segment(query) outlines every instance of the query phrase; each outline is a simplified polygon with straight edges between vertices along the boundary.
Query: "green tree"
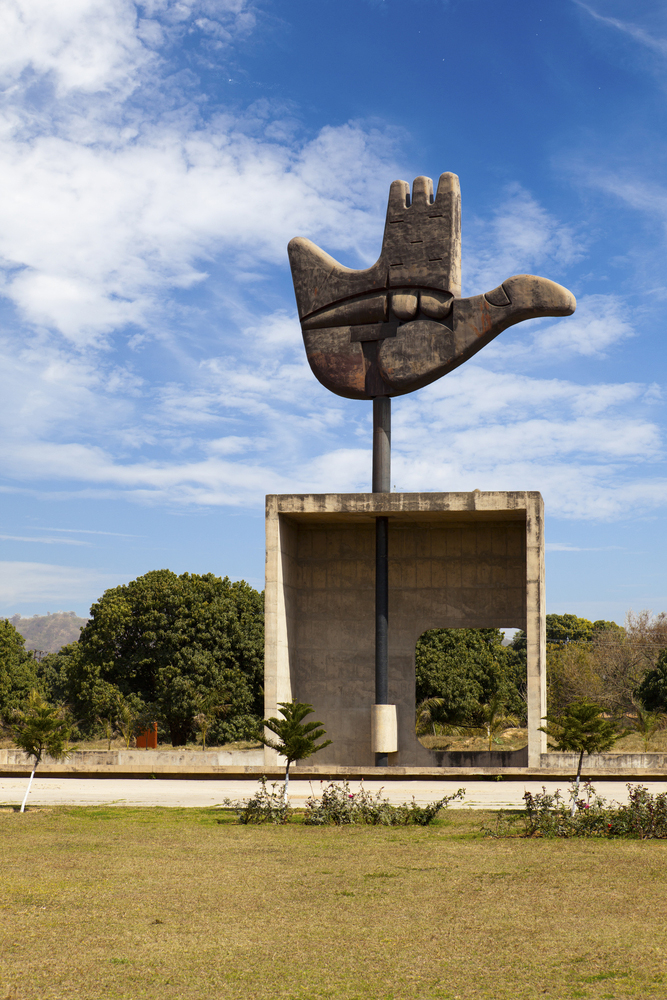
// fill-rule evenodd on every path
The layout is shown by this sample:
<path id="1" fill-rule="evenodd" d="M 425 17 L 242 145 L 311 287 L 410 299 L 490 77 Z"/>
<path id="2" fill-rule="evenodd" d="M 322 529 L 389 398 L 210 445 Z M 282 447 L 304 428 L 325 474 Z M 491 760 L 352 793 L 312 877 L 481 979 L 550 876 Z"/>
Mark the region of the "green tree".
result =
<path id="1" fill-rule="evenodd" d="M 667 649 L 663 649 L 659 655 L 655 667 L 647 671 L 642 681 L 635 692 L 637 698 L 647 711 L 667 712 Z"/>
<path id="2" fill-rule="evenodd" d="M 80 664 L 82 649 L 79 642 L 75 641 L 61 648 L 58 652 L 47 654 L 39 663 L 37 667 L 42 685 L 48 699 L 54 702 L 68 702 L 75 718 L 84 718 L 92 712 L 91 685 L 85 686 Z"/>
<path id="3" fill-rule="evenodd" d="M 416 730 L 418 735 L 422 735 L 430 729 L 433 735 L 437 735 L 437 725 L 451 732 L 459 729 L 452 721 L 452 717 L 448 703 L 442 698 L 432 697 L 424 700 L 417 706 L 416 713 L 417 717 Z"/>
<path id="4" fill-rule="evenodd" d="M 594 622 L 569 613 L 565 614 L 546 614 L 546 639 L 548 644 L 563 644 L 571 642 L 582 642 L 591 643 L 602 632 L 623 632 L 622 628 L 612 621 L 598 620 Z M 514 637 L 511 645 L 516 649 L 526 649 L 526 631 L 520 630 Z"/>
<path id="5" fill-rule="evenodd" d="M 26 704 L 32 690 L 41 687 L 37 673 L 37 665 L 33 655 L 25 650 L 25 639 L 8 619 L 0 619 L 0 715 L 5 716 L 10 712 Z"/>
<path id="6" fill-rule="evenodd" d="M 284 790 L 284 800 L 287 805 L 288 798 L 289 770 L 292 762 L 307 758 L 331 744 L 331 739 L 316 745 L 316 741 L 326 734 L 321 722 L 315 721 L 303 724 L 302 720 L 314 711 L 312 705 L 293 701 L 286 703 L 279 703 L 278 707 L 283 715 L 283 719 L 272 717 L 264 720 L 264 726 L 277 735 L 279 739 L 276 741 L 262 734 L 259 738 L 262 743 L 278 751 L 286 760 Z"/>
<path id="7" fill-rule="evenodd" d="M 521 720 L 515 715 L 508 713 L 501 693 L 498 691 L 492 694 L 488 702 L 475 705 L 467 714 L 465 718 L 458 717 L 448 710 L 447 704 L 443 698 L 431 698 L 424 701 L 417 707 L 417 733 L 422 733 L 430 726 L 434 735 L 438 724 L 456 736 L 462 732 L 483 732 L 487 736 L 489 752 L 492 750 L 493 736 L 511 726 L 518 726 Z"/>
<path id="8" fill-rule="evenodd" d="M 584 699 L 604 705 L 605 684 L 600 657 L 594 643 L 585 640 L 548 644 L 546 661 L 547 673 L 547 700 L 550 711 L 556 714 L 565 709 L 568 704 Z"/>
<path id="9" fill-rule="evenodd" d="M 234 582 L 211 575 L 177 574 L 159 569 L 108 591 L 91 607 L 91 617 L 79 640 L 45 664 L 55 686 L 61 686 L 77 717 L 85 718 L 88 726 L 100 725 L 95 720 L 103 714 L 98 705 L 109 698 L 110 686 L 124 699 L 134 698 L 163 722 L 174 745 L 184 745 L 193 732 L 195 716 L 201 711 L 201 700 L 208 692 L 224 690 L 228 695 L 229 710 L 216 715 L 210 733 L 211 739 L 225 740 L 242 738 L 255 731 L 263 710 L 263 596 L 243 581 Z"/>
<path id="10" fill-rule="evenodd" d="M 64 759 L 77 748 L 67 746 L 72 729 L 64 709 L 50 706 L 38 692 L 35 690 L 30 693 L 26 710 L 14 710 L 9 728 L 16 746 L 33 759 L 33 767 L 26 792 L 19 812 L 24 811 L 36 769 L 45 754 L 56 760 Z"/>
<path id="11" fill-rule="evenodd" d="M 649 751 L 651 741 L 656 734 L 667 727 L 667 715 L 661 711 L 648 711 L 639 703 L 635 703 L 635 712 L 625 717 L 624 721 L 625 725 L 638 734 L 642 738 L 644 753 Z"/>
<path id="12" fill-rule="evenodd" d="M 473 714 L 473 726 L 486 732 L 488 743 L 488 750 L 492 751 L 492 741 L 495 733 L 503 731 L 510 727 L 516 727 L 520 721 L 517 716 L 508 712 L 501 692 L 495 692 L 486 703 L 479 705 Z"/>
<path id="13" fill-rule="evenodd" d="M 555 751 L 579 753 L 572 807 L 572 815 L 574 815 L 580 782 L 581 772 L 584 754 L 608 752 L 620 736 L 612 722 L 602 717 L 602 708 L 597 704 L 583 699 L 569 705 L 563 712 L 556 716 L 546 715 L 546 725 L 539 728 L 549 736 L 549 747 Z"/>
<path id="14" fill-rule="evenodd" d="M 418 705 L 437 698 L 437 721 L 455 726 L 472 721 L 480 705 L 489 704 L 492 698 L 499 696 L 509 711 L 516 716 L 525 716 L 525 656 L 502 645 L 503 633 L 498 629 L 433 629 L 423 634 L 416 644 L 416 698 Z"/>

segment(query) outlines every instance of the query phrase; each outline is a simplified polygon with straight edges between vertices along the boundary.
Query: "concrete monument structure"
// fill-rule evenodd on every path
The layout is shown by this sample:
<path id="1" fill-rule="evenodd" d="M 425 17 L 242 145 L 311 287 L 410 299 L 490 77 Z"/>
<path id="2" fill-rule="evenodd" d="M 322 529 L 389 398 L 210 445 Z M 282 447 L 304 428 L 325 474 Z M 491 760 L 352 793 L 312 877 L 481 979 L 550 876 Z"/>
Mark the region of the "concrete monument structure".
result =
<path id="1" fill-rule="evenodd" d="M 388 706 L 396 706 L 397 739 L 386 744 L 389 766 L 465 766 L 473 761 L 425 749 L 415 737 L 415 644 L 421 633 L 432 628 L 517 627 L 527 632 L 529 753 L 497 754 L 496 764 L 539 766 L 545 738 L 538 730 L 546 708 L 545 674 L 543 504 L 538 492 L 449 493 L 268 496 L 267 502 L 266 642 L 265 695 L 268 714 L 276 714 L 278 703 L 293 699 L 314 704 L 333 744 L 319 754 L 317 763 L 372 765 L 379 741 L 372 742 L 372 721 L 375 710 L 373 615 L 375 596 L 375 518 L 383 515 L 389 520 Z M 377 738 L 387 735 L 381 715 Z"/>
<path id="2" fill-rule="evenodd" d="M 438 627 L 515 627 L 527 630 L 529 748 L 507 764 L 538 764 L 545 740 L 538 728 L 545 710 L 543 510 L 540 494 L 528 492 L 396 494 L 390 493 L 390 400 L 431 383 L 461 365 L 506 328 L 530 317 L 570 315 L 577 305 L 570 291 L 547 279 L 529 275 L 513 276 L 485 295 L 460 298 L 460 190 L 457 176 L 442 174 L 435 196 L 430 178 L 416 178 L 412 190 L 401 180 L 391 185 L 381 256 L 371 268 L 357 271 L 344 267 L 306 238 L 293 239 L 288 248 L 305 347 L 312 370 L 324 387 L 346 398 L 373 400 L 373 470 L 371 494 L 267 497 L 267 539 L 265 708 L 267 715 L 276 715 L 278 703 L 292 699 L 313 703 L 333 742 L 318 761 L 345 765 L 412 766 L 453 763 L 421 746 L 415 736 L 415 642 L 425 630 Z"/>

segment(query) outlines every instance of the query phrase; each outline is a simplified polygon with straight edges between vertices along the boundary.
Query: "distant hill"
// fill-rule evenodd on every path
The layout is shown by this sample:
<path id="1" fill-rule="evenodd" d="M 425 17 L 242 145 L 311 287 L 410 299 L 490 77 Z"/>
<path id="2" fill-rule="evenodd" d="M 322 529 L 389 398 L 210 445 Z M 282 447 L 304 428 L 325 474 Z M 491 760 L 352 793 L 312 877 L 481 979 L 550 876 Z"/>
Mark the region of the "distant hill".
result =
<path id="1" fill-rule="evenodd" d="M 25 618 L 18 614 L 9 619 L 16 629 L 25 637 L 27 650 L 39 650 L 45 652 L 57 652 L 61 647 L 79 639 L 81 628 L 87 624 L 88 619 L 79 617 L 73 612 L 58 612 L 43 616 L 37 615 Z"/>

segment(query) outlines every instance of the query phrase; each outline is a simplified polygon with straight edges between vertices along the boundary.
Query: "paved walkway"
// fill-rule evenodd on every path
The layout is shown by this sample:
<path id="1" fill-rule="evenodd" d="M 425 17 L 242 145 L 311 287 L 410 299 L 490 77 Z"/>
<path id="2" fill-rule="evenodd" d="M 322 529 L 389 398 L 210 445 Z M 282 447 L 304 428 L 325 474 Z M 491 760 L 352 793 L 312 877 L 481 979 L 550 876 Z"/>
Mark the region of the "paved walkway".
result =
<path id="1" fill-rule="evenodd" d="M 189 807 L 208 807 L 222 804 L 225 798 L 236 800 L 250 797 L 259 786 L 256 780 L 143 779 L 51 778 L 35 777 L 28 802 L 33 805 L 95 805 Z M 412 780 L 383 782 L 370 780 L 364 782 L 364 788 L 374 793 L 383 788 L 383 795 L 395 804 L 414 799 L 420 804 L 425 804 L 443 795 L 453 793 L 460 787 L 467 788 L 462 807 L 477 809 L 493 809 L 523 806 L 522 798 L 525 791 L 539 792 L 544 784 L 550 793 L 558 788 L 567 793 L 568 780 L 514 780 L 494 781 L 461 779 L 456 781 L 428 781 Z M 26 789 L 27 778 L 0 778 L 0 805 L 20 804 Z M 290 802 L 296 807 L 303 806 L 307 797 L 313 793 L 319 794 L 319 783 L 293 779 L 290 783 Z M 604 798 L 627 802 L 626 781 L 598 781 L 594 785 Z M 644 784 L 654 793 L 667 791 L 667 781 L 643 781 L 636 779 L 633 783 Z M 350 781 L 351 790 L 356 792 L 361 782 Z"/>

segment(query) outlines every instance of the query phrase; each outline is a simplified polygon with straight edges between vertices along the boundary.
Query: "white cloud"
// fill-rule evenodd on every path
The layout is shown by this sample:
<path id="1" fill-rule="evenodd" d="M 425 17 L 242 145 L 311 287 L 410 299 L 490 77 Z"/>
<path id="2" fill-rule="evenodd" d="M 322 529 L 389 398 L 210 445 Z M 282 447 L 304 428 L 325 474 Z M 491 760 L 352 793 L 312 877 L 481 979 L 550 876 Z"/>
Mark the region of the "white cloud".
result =
<path id="1" fill-rule="evenodd" d="M 51 2 L 42 24 L 37 0 L 11 0 L 6 9 L 8 58 L 0 168 L 0 256 L 4 277 L 0 290 L 19 318 L 8 320 L 0 367 L 4 407 L 0 449 L 4 473 L 26 484 L 53 483 L 63 496 L 127 498 L 139 503 L 256 506 L 266 492 L 367 490 L 370 464 L 370 406 L 333 397 L 315 381 L 305 359 L 294 309 L 270 281 L 274 267 L 285 267 L 285 244 L 293 235 L 308 235 L 351 267 L 371 263 L 378 255 L 388 182 L 405 172 L 396 165 L 397 137 L 392 131 L 359 121 L 304 135 L 292 111 L 261 100 L 234 115 L 219 108 L 205 118 L 194 95 L 177 111 L 168 103 L 169 44 L 181 31 L 200 32 L 211 46 L 227 46 L 254 29 L 256 11 L 244 0 L 155 1 L 138 6 L 128 0 Z M 539 488 L 563 516 L 608 517 L 665 503 L 667 492 L 662 481 L 630 483 L 627 469 L 662 459 L 662 435 L 644 407 L 657 392 L 636 383 L 581 385 L 566 380 L 531 378 L 509 370 L 568 356 L 602 357 L 611 345 L 633 334 L 620 297 L 584 296 L 574 319 L 531 325 L 517 341 L 497 342 L 483 353 L 501 372 L 470 364 L 438 384 L 394 403 L 394 480 L 402 489 Z M 555 278 L 585 252 L 580 235 L 547 212 L 527 190 L 510 184 L 495 214 L 486 220 L 465 218 L 463 272 L 470 292 L 490 289 L 515 272 L 540 271 Z M 48 111 L 42 113 L 30 96 L 37 82 Z"/>
<path id="2" fill-rule="evenodd" d="M 602 520 L 648 510 L 663 504 L 667 498 L 667 484 L 661 479 L 637 478 L 637 467 L 662 460 L 664 454 L 660 427 L 642 411 L 649 390 L 636 383 L 583 385 L 556 379 L 546 380 L 487 370 L 470 362 L 463 369 L 414 395 L 395 402 L 392 434 L 393 468 L 392 480 L 399 490 L 471 490 L 475 488 L 494 490 L 530 489 L 542 491 L 551 514 Z"/>
<path id="3" fill-rule="evenodd" d="M 0 9 L 0 77 L 5 85 L 18 84 L 30 73 L 35 77 L 46 77 L 59 100 L 74 93 L 97 94 L 103 91 L 120 91 L 121 98 L 134 91 L 147 72 L 155 72 L 160 62 L 151 50 L 162 45 L 181 29 L 196 30 L 215 39 L 218 48 L 248 34 L 254 28 L 256 21 L 253 5 L 245 0 L 146 0 L 136 3 L 130 0 L 6 0 Z"/>
<path id="4" fill-rule="evenodd" d="M 196 391 L 175 385 L 144 411 L 144 422 L 150 424 L 159 449 L 154 457 L 140 449 L 137 454 L 118 448 L 113 429 L 99 428 L 95 438 L 106 437 L 107 446 L 82 440 L 61 441 L 32 435 L 0 441 L 3 468 L 20 481 L 50 481 L 76 496 L 122 496 L 137 502 L 188 505 L 259 505 L 266 492 L 351 491 L 368 489 L 370 462 L 370 404 L 340 401 L 323 390 L 305 368 L 273 359 L 258 373 L 229 358 L 224 366 L 211 363 L 201 369 L 202 383 Z M 394 401 L 394 484 L 406 491 L 462 489 L 539 489 L 548 497 L 551 512 L 600 519 L 665 503 L 667 493 L 660 479 L 634 487 L 629 470 L 663 459 L 662 433 L 643 407 L 652 400 L 650 391 L 638 383 L 585 385 L 487 370 L 473 363 L 415 395 Z"/>
<path id="5" fill-rule="evenodd" d="M 193 288 L 206 279 L 208 265 L 224 251 L 227 265 L 241 274 L 284 261 L 286 242 L 301 232 L 351 254 L 354 262 L 372 251 L 389 181 L 395 176 L 392 134 L 360 123 L 324 127 L 317 136 L 294 138 L 294 124 L 264 99 L 236 116 L 216 110 L 205 119 L 195 93 L 179 92 L 179 111 L 171 106 L 167 81 L 171 69 L 165 57 L 145 47 L 147 18 L 162 30 L 165 46 L 174 31 L 202 32 L 219 43 L 248 33 L 255 23 L 254 9 L 245 0 L 133 3 L 128 0 L 72 0 L 68 3 L 9 0 L 0 16 L 0 56 L 5 55 L 7 89 L 0 117 L 0 262 L 4 276 L 2 291 L 30 325 L 57 330 L 79 348 L 100 343 L 127 325 L 151 329 L 171 320 L 164 295 Z M 39 84 L 40 102 L 32 99 Z"/>
<path id="6" fill-rule="evenodd" d="M 505 190 L 502 202 L 490 219 L 466 219 L 466 227 L 463 236 L 463 253 L 462 270 L 465 294 L 478 294 L 496 287 L 505 279 L 516 273 L 532 273 L 539 267 L 556 268 L 558 273 L 583 255 L 583 245 L 575 233 L 548 213 L 530 193 L 517 184 L 510 184 Z"/>
<path id="7" fill-rule="evenodd" d="M 185 134 L 165 124 L 151 127 L 116 148 L 82 143 L 54 136 L 41 136 L 26 144 L 16 134 L 7 136 L 0 158 L 0 256 L 5 262 L 4 293 L 31 324 L 56 328 L 79 347 L 128 324 L 146 326 L 157 320 L 165 290 L 190 289 L 206 278 L 205 262 L 223 250 L 243 270 L 250 251 L 255 264 L 283 262 L 287 240 L 296 233 L 304 233 L 359 255 L 377 229 L 381 203 L 388 174 L 389 145 L 357 124 L 323 130 L 319 137 L 298 149 L 211 127 L 202 127 Z"/>
<path id="8" fill-rule="evenodd" d="M 647 214 L 653 222 L 657 220 L 667 231 L 667 189 L 654 183 L 643 181 L 636 177 L 629 177 L 619 173 L 607 173 L 598 169 L 589 169 L 586 174 L 588 181 L 607 193 L 612 194 L 630 206 Z"/>
<path id="9" fill-rule="evenodd" d="M 137 71 L 145 66 L 149 56 L 136 33 L 136 6 L 128 0 L 69 0 L 66 4 L 53 0 L 5 0 L 0 10 L 0 60 L 4 85 L 18 81 L 28 69 L 36 75 L 47 75 L 53 79 L 57 96 L 61 97 L 73 90 L 95 92 L 112 87 L 128 87 Z"/>
<path id="10" fill-rule="evenodd" d="M 605 357 L 605 349 L 621 340 L 635 335 L 633 328 L 627 319 L 627 304 L 617 296 L 613 295 L 594 294 L 582 297 L 578 303 L 575 315 L 566 321 L 551 323 L 534 335 L 534 347 L 546 355 L 581 355 L 591 357 Z"/>
<path id="11" fill-rule="evenodd" d="M 95 570 L 66 566 L 31 562 L 9 561 L 0 561 L 0 605 L 7 611 L 20 604 L 42 601 L 61 602 L 63 594 L 67 594 L 70 601 L 83 601 L 90 602 L 98 597 L 102 590 L 126 581 L 127 577 L 103 573 Z"/>
<path id="12" fill-rule="evenodd" d="M 633 325 L 629 321 L 627 303 L 619 296 L 611 294 L 589 294 L 579 298 L 574 316 L 552 320 L 534 320 L 500 336 L 485 349 L 483 357 L 486 362 L 499 362 L 505 366 L 520 364 L 522 371 L 535 366 L 564 361 L 569 362 L 574 355 L 597 359 L 607 357 L 607 349 L 620 341 L 636 335 Z M 609 387 L 609 391 L 616 391 L 616 387 Z"/>
<path id="13" fill-rule="evenodd" d="M 576 546 L 571 543 L 563 542 L 545 542 L 545 550 L 548 552 L 564 552 L 568 553 L 573 552 L 608 551 L 623 548 L 620 546 L 586 547 Z"/>
<path id="14" fill-rule="evenodd" d="M 50 531 L 74 534 L 98 535 L 125 538 L 135 538 L 140 536 L 132 534 L 78 528 L 63 528 L 35 527 L 34 530 L 43 531 Z"/>
<path id="15" fill-rule="evenodd" d="M 0 534 L 0 540 L 5 541 L 16 541 L 32 543 L 49 544 L 64 544 L 77 546 L 90 545 L 90 543 L 85 541 L 70 539 L 59 537 L 22 536 L 12 535 Z"/>

